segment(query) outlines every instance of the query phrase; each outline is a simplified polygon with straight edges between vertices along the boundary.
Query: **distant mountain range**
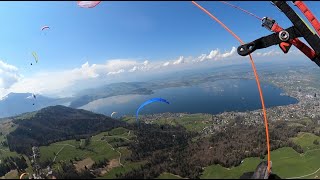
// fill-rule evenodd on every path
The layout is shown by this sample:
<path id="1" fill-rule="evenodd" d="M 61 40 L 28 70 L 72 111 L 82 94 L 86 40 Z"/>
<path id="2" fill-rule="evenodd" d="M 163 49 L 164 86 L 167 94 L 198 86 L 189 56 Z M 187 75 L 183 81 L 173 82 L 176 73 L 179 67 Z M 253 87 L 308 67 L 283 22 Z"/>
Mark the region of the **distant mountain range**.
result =
<path id="1" fill-rule="evenodd" d="M 67 106 L 73 108 L 80 108 L 89 103 L 93 101 L 114 96 L 123 95 L 135 94 L 144 95 L 149 95 L 154 93 L 154 90 L 165 88 L 174 87 L 188 86 L 208 81 L 212 81 L 223 78 L 226 78 L 226 76 L 216 75 L 217 76 L 199 75 L 195 75 L 193 76 L 183 77 L 179 77 L 173 78 L 169 80 L 161 80 L 149 82 L 126 82 L 116 83 L 100 86 L 100 87 L 82 90 L 73 97 L 67 98 L 51 98 L 44 96 L 40 95 L 36 95 L 36 98 L 33 98 L 31 93 L 10 93 L 0 101 L 0 118 L 14 116 L 24 113 L 29 112 L 35 111 L 49 106 L 60 105 Z"/>
<path id="2" fill-rule="evenodd" d="M 114 96 L 134 94 L 145 95 L 153 94 L 155 90 L 172 87 L 190 86 L 207 82 L 211 82 L 232 77 L 240 77 L 244 74 L 248 73 L 250 67 L 243 65 L 238 65 L 236 66 L 230 66 L 215 68 L 211 68 L 205 69 L 200 72 L 191 71 L 185 71 L 173 73 L 165 75 L 161 79 L 145 82 L 123 82 L 104 85 L 100 86 L 101 87 L 86 89 L 81 91 L 72 97 L 66 98 L 51 98 L 40 95 L 36 95 L 36 99 L 32 98 L 32 93 L 10 93 L 0 101 L 0 118 L 14 116 L 23 113 L 35 111 L 49 106 L 60 105 L 68 106 L 74 108 L 80 108 L 93 101 Z M 279 65 L 280 67 L 273 67 L 272 73 L 276 73 L 283 70 L 283 66 Z"/>
<path id="3" fill-rule="evenodd" d="M 113 96 L 122 95 L 133 94 L 148 95 L 153 93 L 152 88 L 153 87 L 157 85 L 155 83 L 143 82 L 122 82 L 120 83 L 115 83 L 107 85 L 102 86 L 97 88 L 87 89 L 82 91 L 75 96 L 74 100 L 70 103 L 70 107 L 74 108 L 78 108 L 96 100 Z"/>
<path id="4" fill-rule="evenodd" d="M 117 83 L 106 85 L 96 88 L 86 89 L 77 94 L 73 97 L 67 98 L 51 98 L 44 96 L 40 95 L 36 95 L 36 98 L 34 98 L 32 93 L 10 93 L 0 101 L 0 118 L 14 116 L 24 113 L 29 112 L 36 111 L 49 106 L 61 105 L 68 106 L 74 108 L 79 108 L 91 102 L 96 100 L 113 96 L 121 95 L 134 94 L 148 95 L 153 93 L 152 89 L 157 88 L 157 84 L 153 83 L 145 82 L 123 82 L 121 83 Z"/>
<path id="5" fill-rule="evenodd" d="M 32 93 L 10 93 L 0 101 L 0 118 L 18 115 L 22 113 L 35 111 L 48 106 L 59 105 L 67 105 L 71 102 L 71 98 L 51 98 L 40 95 L 36 95 L 36 98 L 34 98 Z"/>

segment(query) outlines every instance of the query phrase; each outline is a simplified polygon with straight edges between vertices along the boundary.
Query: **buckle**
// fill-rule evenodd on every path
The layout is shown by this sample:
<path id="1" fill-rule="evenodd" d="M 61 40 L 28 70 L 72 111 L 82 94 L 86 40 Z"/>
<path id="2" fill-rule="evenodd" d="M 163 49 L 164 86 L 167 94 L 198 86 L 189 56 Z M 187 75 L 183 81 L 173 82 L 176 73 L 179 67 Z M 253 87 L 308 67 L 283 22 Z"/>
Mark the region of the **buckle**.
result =
<path id="1" fill-rule="evenodd" d="M 262 27 L 264 27 L 270 31 L 271 31 L 274 24 L 275 24 L 275 20 L 272 19 L 267 17 L 263 17 L 262 20 Z"/>

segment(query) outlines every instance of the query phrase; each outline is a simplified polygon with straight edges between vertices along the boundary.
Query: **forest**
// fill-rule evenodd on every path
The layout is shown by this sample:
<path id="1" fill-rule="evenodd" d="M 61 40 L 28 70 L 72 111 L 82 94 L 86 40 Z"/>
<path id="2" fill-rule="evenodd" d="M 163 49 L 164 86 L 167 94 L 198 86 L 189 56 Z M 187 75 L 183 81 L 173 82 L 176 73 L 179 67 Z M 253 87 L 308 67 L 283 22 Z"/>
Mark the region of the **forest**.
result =
<path id="1" fill-rule="evenodd" d="M 4 158 L 0 164 L 0 176 L 3 176 L 10 171 L 13 170 L 17 169 L 18 171 L 22 172 L 22 170 L 23 170 L 28 167 L 28 166 L 24 157 L 23 156 L 17 157 L 10 157 L 12 156 Z"/>
<path id="2" fill-rule="evenodd" d="M 136 131 L 137 137 L 136 141 L 130 143 L 129 148 L 132 152 L 131 158 L 128 160 L 135 161 L 147 160 L 146 164 L 127 173 L 123 174 L 117 174 L 117 178 L 157 178 L 162 172 L 167 172 L 178 175 L 185 178 L 199 178 L 202 172 L 202 168 L 214 164 L 219 164 L 225 167 L 239 166 L 242 160 L 248 157 L 256 157 L 265 158 L 266 152 L 264 125 L 254 126 L 243 125 L 240 123 L 230 123 L 225 129 L 210 136 L 201 139 L 194 142 L 193 139 L 199 134 L 187 132 L 183 127 L 175 126 L 143 125 L 142 128 Z M 303 149 L 288 139 L 295 136 L 300 132 L 312 132 L 313 128 L 309 126 L 288 126 L 288 123 L 283 121 L 269 123 L 271 146 L 271 151 L 283 147 L 291 147 L 298 152 L 302 153 Z"/>
<path id="3" fill-rule="evenodd" d="M 41 110 L 28 120 L 19 119 L 12 121 L 18 125 L 17 129 L 7 135 L 8 145 L 11 151 L 15 151 L 23 154 L 30 155 L 32 146 L 48 145 L 55 142 L 70 139 L 74 139 L 85 138 L 103 131 L 107 131 L 120 126 L 124 126 L 127 124 L 121 121 L 115 120 L 106 116 L 98 114 L 83 110 L 79 110 L 66 107 L 62 106 L 51 106 L 53 107 L 48 107 Z"/>

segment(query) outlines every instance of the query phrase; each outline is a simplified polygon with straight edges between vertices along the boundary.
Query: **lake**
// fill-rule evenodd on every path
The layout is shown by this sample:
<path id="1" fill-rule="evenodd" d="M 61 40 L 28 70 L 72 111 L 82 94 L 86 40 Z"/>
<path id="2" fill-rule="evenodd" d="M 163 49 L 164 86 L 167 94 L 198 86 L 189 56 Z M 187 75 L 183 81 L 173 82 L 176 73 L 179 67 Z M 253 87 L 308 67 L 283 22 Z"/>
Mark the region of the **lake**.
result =
<path id="1" fill-rule="evenodd" d="M 109 116 L 114 111 L 118 112 L 117 116 L 128 115 L 134 115 L 138 107 L 145 101 L 151 98 L 160 97 L 165 99 L 171 103 L 169 104 L 158 102 L 147 105 L 141 110 L 139 114 L 145 114 L 169 112 L 176 113 L 182 112 L 195 113 L 205 113 L 216 114 L 227 111 L 243 111 L 261 109 L 261 104 L 257 87 L 255 80 L 241 79 L 228 79 L 210 82 L 194 86 L 168 88 L 157 90 L 151 95 L 125 95 L 115 96 L 94 101 L 80 108 L 95 112 L 105 114 Z M 297 99 L 287 96 L 280 95 L 284 91 L 279 88 L 270 84 L 261 83 L 263 93 L 266 107 L 280 106 L 298 103 Z"/>

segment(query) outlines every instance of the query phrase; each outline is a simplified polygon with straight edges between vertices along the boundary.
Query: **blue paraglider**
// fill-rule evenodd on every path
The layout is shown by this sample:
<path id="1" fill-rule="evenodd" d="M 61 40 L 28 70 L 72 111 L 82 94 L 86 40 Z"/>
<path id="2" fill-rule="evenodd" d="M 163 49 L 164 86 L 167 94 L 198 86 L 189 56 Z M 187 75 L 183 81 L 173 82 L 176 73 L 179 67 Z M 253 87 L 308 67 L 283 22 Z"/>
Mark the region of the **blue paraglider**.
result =
<path id="1" fill-rule="evenodd" d="M 142 104 L 140 106 L 137 110 L 136 113 L 136 121 L 138 124 L 138 114 L 140 110 L 141 109 L 145 106 L 151 103 L 156 102 L 163 102 L 169 104 L 170 104 L 167 100 L 160 98 L 154 98 L 150 99 L 146 101 Z"/>

